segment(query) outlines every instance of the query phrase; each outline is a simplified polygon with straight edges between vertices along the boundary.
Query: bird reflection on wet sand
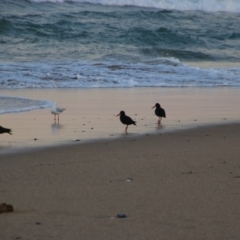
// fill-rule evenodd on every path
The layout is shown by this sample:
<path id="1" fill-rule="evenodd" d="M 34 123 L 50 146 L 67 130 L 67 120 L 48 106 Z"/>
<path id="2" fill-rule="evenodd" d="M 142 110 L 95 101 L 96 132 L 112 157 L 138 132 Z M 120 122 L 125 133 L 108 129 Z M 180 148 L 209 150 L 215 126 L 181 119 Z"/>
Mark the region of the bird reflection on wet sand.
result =
<path id="1" fill-rule="evenodd" d="M 64 125 L 54 122 L 51 126 L 52 135 L 53 134 L 57 134 L 57 132 L 58 132 L 65 127 L 64 126 Z"/>
<path id="2" fill-rule="evenodd" d="M 156 130 L 158 131 L 163 129 L 163 125 L 159 124 L 156 126 Z"/>

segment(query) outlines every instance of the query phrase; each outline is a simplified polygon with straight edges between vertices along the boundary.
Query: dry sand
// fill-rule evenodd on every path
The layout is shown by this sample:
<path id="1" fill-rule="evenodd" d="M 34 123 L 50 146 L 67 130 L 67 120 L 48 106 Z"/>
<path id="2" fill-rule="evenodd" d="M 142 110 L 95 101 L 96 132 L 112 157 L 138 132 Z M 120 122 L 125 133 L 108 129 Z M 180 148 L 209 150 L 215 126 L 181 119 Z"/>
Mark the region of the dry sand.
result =
<path id="1" fill-rule="evenodd" d="M 152 89 L 146 90 L 140 89 L 135 91 L 128 90 L 124 91 L 110 90 L 107 99 L 105 90 L 101 93 L 97 91 L 88 95 L 63 91 L 61 97 L 52 91 L 39 98 L 57 101 L 68 109 L 62 114 L 61 122 L 64 126 L 56 136 L 65 143 L 69 141 L 74 144 L 52 147 L 36 148 L 30 151 L 0 154 L 0 203 L 13 204 L 14 212 L 0 214 L 0 240 L 12 239 L 43 240 L 53 239 L 64 240 L 92 239 L 103 240 L 143 239 L 186 240 L 239 239 L 240 233 L 240 192 L 239 188 L 240 180 L 240 123 L 230 124 L 230 122 L 239 122 L 239 115 L 235 107 L 240 94 L 238 89 L 191 89 Z M 41 138 L 50 138 L 46 145 L 58 143 L 51 132 L 52 117 L 48 109 L 18 114 L 1 115 L 1 124 L 14 124 L 14 136 L 2 135 L 5 140 L 20 134 L 22 140 L 17 138 L 7 146 L 5 141 L 1 150 L 10 149 L 14 150 L 16 145 L 31 146 L 33 134 L 39 134 L 38 146 L 42 146 Z M 82 136 L 79 132 L 87 129 L 77 124 L 72 124 L 73 118 L 79 120 L 83 116 L 90 121 L 95 118 L 93 134 L 105 138 L 104 140 L 80 143 L 73 139 Z M 124 127 L 115 116 L 121 109 L 138 118 L 138 126 L 129 126 L 130 135 L 123 134 Z M 166 109 L 168 118 L 163 120 L 163 129 L 156 126 L 156 119 L 151 108 L 158 100 L 160 94 L 162 105 Z M 26 91 L 24 97 L 36 94 L 40 91 Z M 117 218 L 117 214 L 126 214 L 127 218 Z M 17 94 L 16 92 L 6 91 L 5 95 Z M 120 93 L 125 93 L 123 98 L 119 102 Z M 86 132 L 89 140 L 90 125 Z M 186 129 L 183 131 L 170 131 L 173 129 Z M 70 95 L 69 100 L 62 98 Z M 75 126 L 78 136 L 74 135 Z M 144 98 L 151 93 L 151 98 Z M 110 135 L 117 136 L 114 140 Z M 79 100 L 73 103 L 73 98 Z M 52 99 L 45 97 L 51 95 Z M 24 90 L 19 95 L 23 96 Z M 111 99 L 111 104 L 106 100 Z M 79 101 L 84 99 L 85 103 Z"/>
<path id="2" fill-rule="evenodd" d="M 0 215 L 0 240 L 15 239 L 45 239 L 71 240 L 114 239 L 165 239 L 186 240 L 239 239 L 240 233 L 240 192 L 239 188 L 240 180 L 240 124 L 232 124 L 167 133 L 156 135 L 149 135 L 136 138 L 130 138 L 60 147 L 47 148 L 26 153 L 1 156 L 0 167 L 1 171 L 0 184 L 1 201 L 14 205 L 14 212 Z M 119 213 L 125 213 L 127 218 L 116 218 Z"/>

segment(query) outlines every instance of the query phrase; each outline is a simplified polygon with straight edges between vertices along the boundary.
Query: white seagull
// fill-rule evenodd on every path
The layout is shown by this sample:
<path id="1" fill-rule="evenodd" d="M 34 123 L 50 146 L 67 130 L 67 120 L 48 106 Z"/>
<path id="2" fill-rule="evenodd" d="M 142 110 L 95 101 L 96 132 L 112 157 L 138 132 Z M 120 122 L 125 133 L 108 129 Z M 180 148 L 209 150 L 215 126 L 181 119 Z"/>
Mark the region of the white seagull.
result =
<path id="1" fill-rule="evenodd" d="M 58 122 L 59 120 L 59 114 L 63 112 L 65 109 L 66 108 L 61 108 L 56 106 L 56 104 L 53 104 L 51 108 L 51 112 L 54 116 L 54 120 L 56 121 L 56 114 L 58 117 Z"/>

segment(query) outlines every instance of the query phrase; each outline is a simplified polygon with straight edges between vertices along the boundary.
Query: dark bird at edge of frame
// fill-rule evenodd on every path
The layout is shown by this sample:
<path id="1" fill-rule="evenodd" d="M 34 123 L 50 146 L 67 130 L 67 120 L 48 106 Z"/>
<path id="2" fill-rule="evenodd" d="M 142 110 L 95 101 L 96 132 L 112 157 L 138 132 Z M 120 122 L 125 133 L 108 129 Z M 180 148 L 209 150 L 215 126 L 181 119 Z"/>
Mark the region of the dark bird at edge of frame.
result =
<path id="1" fill-rule="evenodd" d="M 0 127 L 0 134 L 7 133 L 11 135 L 12 135 L 12 130 L 7 128 L 5 128 L 1 126 Z"/>
<path id="2" fill-rule="evenodd" d="M 125 125 L 127 125 L 125 129 L 126 134 L 127 132 L 128 126 L 134 124 L 132 125 L 136 125 L 136 121 L 132 120 L 129 116 L 125 115 L 125 112 L 124 111 L 120 111 L 120 112 L 117 116 L 116 114 L 116 118 L 118 116 L 120 116 L 120 121 Z"/>
<path id="3" fill-rule="evenodd" d="M 152 107 L 153 108 L 151 109 L 156 108 L 155 111 L 155 115 L 159 117 L 158 122 L 158 124 L 161 124 L 162 117 L 166 118 L 166 114 L 164 109 L 160 107 L 162 106 L 158 103 L 157 103 Z"/>

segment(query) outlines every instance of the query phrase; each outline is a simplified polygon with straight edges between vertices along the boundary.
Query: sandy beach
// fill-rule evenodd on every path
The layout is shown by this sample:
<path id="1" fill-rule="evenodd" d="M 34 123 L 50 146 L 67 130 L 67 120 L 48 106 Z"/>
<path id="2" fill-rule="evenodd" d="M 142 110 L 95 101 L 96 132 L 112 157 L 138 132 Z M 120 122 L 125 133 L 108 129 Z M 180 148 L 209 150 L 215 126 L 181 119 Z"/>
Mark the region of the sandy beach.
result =
<path id="1" fill-rule="evenodd" d="M 240 1 L 218 0 L 201 1 L 197 0 L 112 1 L 104 0 L 2 0 L 0 4 L 0 55 L 0 240 L 197 240 L 240 240 L 240 189 L 240 112 L 239 108 L 240 98 L 240 33 Z M 153 108 L 160 105 L 167 112 L 161 123 Z M 64 109 L 59 120 L 55 119 L 50 108 L 56 105 Z M 127 131 L 120 114 L 125 114 L 132 119 Z"/>
<path id="2" fill-rule="evenodd" d="M 52 147 L 23 153 L 3 155 L 0 162 L 1 172 L 1 183 L 0 187 L 1 201 L 14 205 L 14 212 L 0 214 L 0 239 L 87 239 L 185 239 L 238 239 L 240 234 L 239 225 L 240 206 L 239 206 L 240 194 L 239 190 L 240 172 L 239 158 L 240 124 L 228 124 L 224 125 L 198 128 L 182 131 L 151 135 L 130 139 L 126 138 L 61 147 Z M 125 214 L 127 218 L 117 218 L 117 214 Z"/>
<path id="3" fill-rule="evenodd" d="M 13 204 L 14 212 L 0 214 L 0 240 L 13 239 L 86 239 L 184 239 L 238 239 L 240 234 L 239 225 L 240 210 L 239 205 L 240 153 L 239 148 L 240 134 L 239 113 L 234 110 L 239 96 L 239 89 L 210 89 L 197 89 L 190 91 L 186 89 L 165 89 L 105 90 L 99 91 L 93 90 L 84 95 L 84 91 L 55 91 L 47 91 L 42 95 L 42 91 L 32 91 L 20 90 L 18 95 L 31 98 L 48 99 L 66 106 L 66 111 L 60 116 L 60 122 L 63 126 L 54 135 L 52 131 L 53 118 L 48 109 L 12 114 L 1 115 L 1 125 L 13 126 L 13 136 L 1 134 L 1 155 L 0 166 L 1 170 L 0 203 Z M 115 116 L 124 107 L 126 112 L 139 122 L 137 126 L 130 126 L 128 136 L 124 132 L 124 127 Z M 163 120 L 162 128 L 156 125 L 157 119 L 151 108 L 158 99 L 159 93 L 168 118 Z M 16 91 L 4 91 L 5 95 L 16 95 Z M 150 92 L 153 99 L 145 98 Z M 125 216 L 127 218 L 117 218 L 118 214 Z M 118 100 L 123 92 L 125 97 Z M 113 104 L 108 103 L 110 97 Z M 83 141 L 75 141 L 81 137 Z"/>

